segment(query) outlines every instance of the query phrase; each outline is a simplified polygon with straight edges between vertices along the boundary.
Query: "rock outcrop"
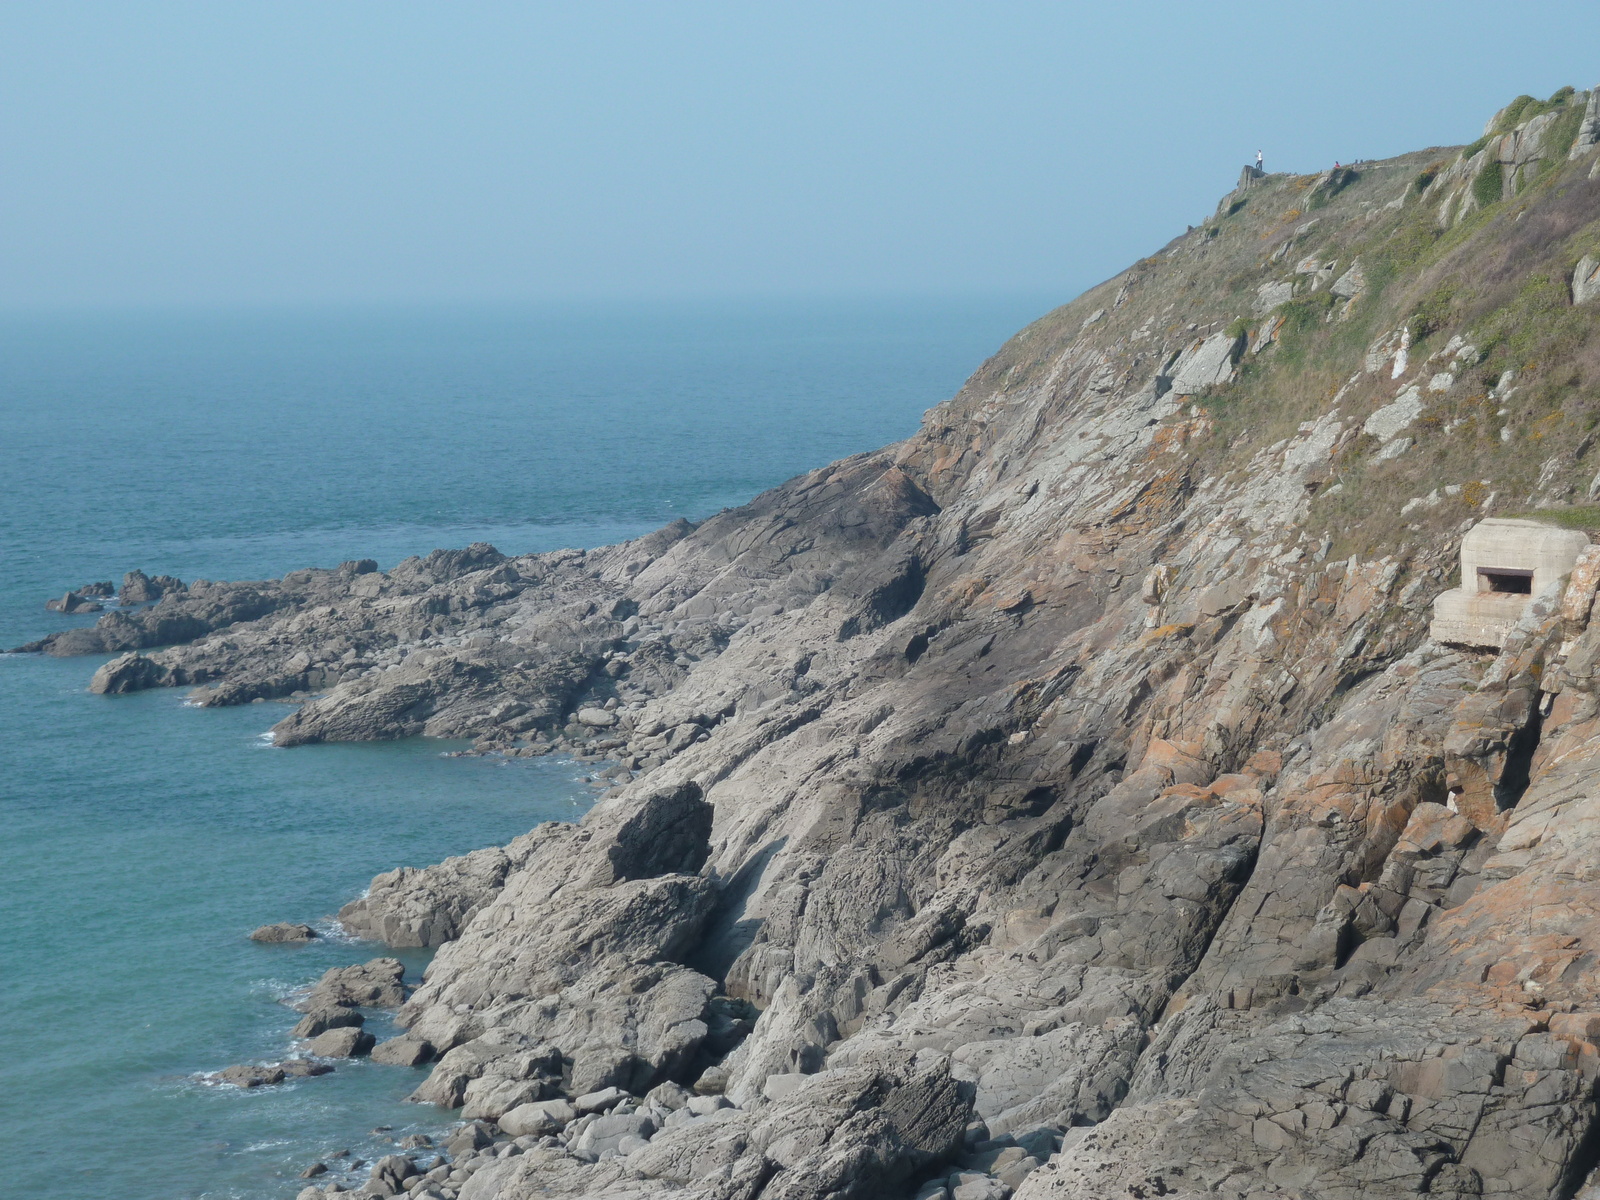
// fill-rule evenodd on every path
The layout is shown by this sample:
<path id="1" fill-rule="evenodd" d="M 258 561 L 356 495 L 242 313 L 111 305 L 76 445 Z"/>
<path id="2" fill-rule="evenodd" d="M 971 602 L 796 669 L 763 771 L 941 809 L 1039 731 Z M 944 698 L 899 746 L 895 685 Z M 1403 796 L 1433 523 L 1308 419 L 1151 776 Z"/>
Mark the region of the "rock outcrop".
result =
<path id="1" fill-rule="evenodd" d="M 1485 516 L 1523 516 L 1585 529 L 1596 470 L 1600 307 L 1571 304 L 1572 265 L 1590 253 L 1600 189 L 1579 131 L 1591 98 L 1565 93 L 1498 115 L 1484 144 L 1301 177 L 1251 175 L 1209 222 L 1020 333 L 905 442 L 806 474 L 738 509 L 615 547 L 506 558 L 489 546 L 237 585 L 200 582 L 37 648 L 125 654 L 95 676 L 98 691 L 197 685 L 200 704 L 303 700 L 274 730 L 279 745 L 428 734 L 473 737 L 480 751 L 604 757 L 619 784 L 578 824 L 546 824 L 505 847 L 383 874 L 340 917 L 353 932 L 439 953 L 409 998 L 393 960 L 329 976 L 307 1003 L 317 1010 L 397 1003 L 404 1034 L 373 1051 L 386 1064 L 435 1062 L 414 1095 L 473 1119 L 469 1170 L 390 1163 L 386 1182 L 461 1200 L 547 1196 L 822 1197 L 1575 1196 L 1600 1158 L 1600 915 L 1593 889 L 1600 830 L 1600 637 L 1590 550 L 1561 591 L 1531 598 L 1496 648 L 1441 646 L 1427 637 L 1432 600 L 1453 583 L 1462 534 Z"/>

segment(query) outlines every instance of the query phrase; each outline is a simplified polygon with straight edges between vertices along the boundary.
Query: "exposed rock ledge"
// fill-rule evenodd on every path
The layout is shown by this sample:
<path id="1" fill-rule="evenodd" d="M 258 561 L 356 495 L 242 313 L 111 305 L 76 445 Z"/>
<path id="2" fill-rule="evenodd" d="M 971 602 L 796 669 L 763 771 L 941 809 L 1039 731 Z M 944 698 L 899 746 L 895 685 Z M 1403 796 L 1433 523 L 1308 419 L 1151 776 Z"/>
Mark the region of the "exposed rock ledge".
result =
<path id="1" fill-rule="evenodd" d="M 624 783 L 577 825 L 547 824 L 504 848 L 384 875 L 341 915 L 354 930 L 440 953 L 401 1012 L 407 1062 L 425 1045 L 441 1055 L 417 1095 L 526 1132 L 466 1170 L 416 1177 L 417 1195 L 750 1198 L 1268 1196 L 1574 1196 L 1600 1149 L 1594 1099 L 1600 1007 L 1598 624 L 1591 624 L 1592 578 L 1557 608 L 1537 599 L 1498 655 L 1428 643 L 1428 602 L 1449 583 L 1460 531 L 1504 496 L 1560 501 L 1588 486 L 1595 442 L 1537 383 L 1569 375 L 1592 326 L 1570 323 L 1514 387 L 1487 348 L 1536 272 L 1560 292 L 1600 195 L 1588 158 L 1559 145 L 1508 216 L 1458 205 L 1474 158 L 1441 173 L 1434 152 L 1314 178 L 1252 177 L 1213 221 L 1019 335 L 907 442 L 808 474 L 736 510 L 617 547 L 506 559 L 486 545 L 414 559 L 384 574 L 360 564 L 244 585 L 198 583 L 39 648 L 128 654 L 97 675 L 97 690 L 184 684 L 210 705 L 316 694 L 275 728 L 279 743 L 448 733 L 509 754 L 567 748 L 616 760 Z M 1408 426 L 1380 446 L 1361 426 L 1410 387 Z M 1173 382 L 1182 354 L 1225 344 L 1204 384 Z M 1471 310 L 1435 296 L 1439 278 L 1478 280 Z M 1263 294 L 1290 297 L 1238 334 Z M 681 1084 L 729 1102 L 688 1108 Z M 1361 260 L 1363 288 L 1327 291 Z"/>

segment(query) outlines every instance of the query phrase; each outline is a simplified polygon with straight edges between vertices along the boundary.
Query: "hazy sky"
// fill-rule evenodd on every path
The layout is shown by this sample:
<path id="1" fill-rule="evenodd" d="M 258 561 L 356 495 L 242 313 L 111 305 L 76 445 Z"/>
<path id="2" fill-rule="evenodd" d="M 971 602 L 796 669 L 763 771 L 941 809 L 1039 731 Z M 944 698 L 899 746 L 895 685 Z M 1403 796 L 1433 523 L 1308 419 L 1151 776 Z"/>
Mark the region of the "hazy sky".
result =
<path id="1" fill-rule="evenodd" d="M 1333 162 L 1472 140 L 1491 111 L 1518 93 L 1600 82 L 1600 4 L 1559 2 L 1111 3 L 972 2 L 500 3 L 7 0 L 0 8 L 0 307 L 78 306 L 1002 291 L 1073 292 L 1118 270 L 1209 213 L 1259 147 L 1271 169 L 1316 170 Z"/>

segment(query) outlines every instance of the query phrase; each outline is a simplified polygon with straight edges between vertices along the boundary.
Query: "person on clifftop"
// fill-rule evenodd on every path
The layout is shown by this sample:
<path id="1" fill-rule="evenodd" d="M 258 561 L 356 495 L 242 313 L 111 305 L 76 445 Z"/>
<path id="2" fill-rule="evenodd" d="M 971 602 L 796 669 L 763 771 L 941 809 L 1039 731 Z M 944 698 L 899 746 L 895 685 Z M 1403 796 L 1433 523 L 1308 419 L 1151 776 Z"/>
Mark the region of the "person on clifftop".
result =
<path id="1" fill-rule="evenodd" d="M 1263 156 L 1262 151 L 1258 150 L 1255 161 L 1255 169 L 1259 172 L 1263 171 Z"/>

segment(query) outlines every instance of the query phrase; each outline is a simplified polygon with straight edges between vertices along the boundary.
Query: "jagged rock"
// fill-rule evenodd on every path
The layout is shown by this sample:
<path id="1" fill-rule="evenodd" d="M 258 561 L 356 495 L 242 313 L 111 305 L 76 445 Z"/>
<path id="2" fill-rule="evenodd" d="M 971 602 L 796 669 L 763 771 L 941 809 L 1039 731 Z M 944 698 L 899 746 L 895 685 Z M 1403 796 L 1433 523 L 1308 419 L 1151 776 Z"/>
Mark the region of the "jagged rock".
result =
<path id="1" fill-rule="evenodd" d="M 105 663 L 95 673 L 89 685 L 89 692 L 97 694 L 122 694 L 161 685 L 168 673 L 166 669 L 155 661 L 137 652 L 130 652 Z"/>
<path id="2" fill-rule="evenodd" d="M 1574 270 L 1571 283 L 1572 299 L 1575 305 L 1584 304 L 1600 295 L 1600 260 L 1592 255 L 1586 255 L 1579 260 Z"/>
<path id="3" fill-rule="evenodd" d="M 245 1064 L 228 1067 L 216 1074 L 213 1078 L 221 1083 L 245 1089 L 275 1085 L 283 1082 L 287 1072 L 279 1065 L 264 1066 Z"/>
<path id="4" fill-rule="evenodd" d="M 145 604 L 158 600 L 164 595 L 177 593 L 187 590 L 183 582 L 171 576 L 158 575 L 153 578 L 138 570 L 132 570 L 123 577 L 119 600 L 125 605 Z"/>
<path id="5" fill-rule="evenodd" d="M 381 1158 L 373 1165 L 367 1186 L 375 1196 L 394 1196 L 405 1190 L 407 1180 L 420 1174 L 410 1159 L 403 1155 L 390 1155 Z"/>
<path id="6" fill-rule="evenodd" d="M 1553 401 L 1585 367 L 1569 323 L 1524 324 L 1520 379 L 1479 377 L 1477 351 L 1568 266 L 1568 235 L 1593 216 L 1589 162 L 1566 167 L 1554 134 L 1575 115 L 1558 100 L 1464 157 L 1431 151 L 1316 177 L 1252 179 L 1248 205 L 1184 236 L 1011 341 L 905 442 L 808 473 L 738 508 L 616 547 L 505 559 L 487 547 L 411 560 L 392 571 L 298 572 L 262 583 L 204 584 L 41 643 L 51 653 L 150 649 L 150 685 L 201 686 L 201 704 L 320 692 L 277 728 L 279 744 L 422 733 L 466 737 L 489 750 L 610 755 L 636 775 L 576 824 L 550 823 L 503 850 L 386 874 L 344 916 L 351 929 L 440 951 L 396 1019 L 440 1055 L 414 1098 L 548 1131 L 547 1093 L 645 1096 L 562 1124 L 562 1140 L 472 1157 L 457 1200 L 670 1195 L 719 1200 L 1004 1192 L 1061 1197 L 1317 1195 L 1322 1200 L 1577 1194 L 1595 1145 L 1600 926 L 1594 899 L 1600 730 L 1600 654 L 1590 554 L 1561 593 L 1529 598 L 1500 648 L 1453 650 L 1428 639 L 1431 600 L 1452 585 L 1468 524 L 1583 489 L 1590 433 Z M 1273 321 L 1278 350 L 1237 369 L 1236 306 L 1275 295 L 1296 263 L 1306 301 Z M 1399 266 L 1357 301 L 1376 336 L 1362 348 L 1329 302 L 1375 260 Z M 1495 169 L 1517 212 L 1461 223 L 1490 193 Z M 477 1151 L 488 1135 L 473 1125 L 451 1145 Z"/>
<path id="7" fill-rule="evenodd" d="M 1171 390 L 1175 396 L 1188 396 L 1231 379 L 1243 342 L 1243 337 L 1223 332 L 1214 334 L 1187 347 L 1178 358 L 1172 369 L 1170 379 Z"/>
<path id="8" fill-rule="evenodd" d="M 311 926 L 300 923 L 280 922 L 259 927 L 249 935 L 251 941 L 267 943 L 303 943 L 317 938 L 318 934 Z"/>
<path id="9" fill-rule="evenodd" d="M 70 614 L 90 613 L 103 611 L 103 606 L 97 600 L 90 598 L 87 589 L 77 592 L 69 591 L 61 597 L 49 600 L 44 604 L 47 610 Z"/>
<path id="10" fill-rule="evenodd" d="M 397 1007 L 405 1001 L 404 965 L 394 958 L 377 958 L 361 964 L 340 968 L 330 968 L 313 987 L 307 997 L 299 1006 L 302 1011 L 311 1012 L 319 1009 L 362 1006 L 369 1007 Z"/>
<path id="11" fill-rule="evenodd" d="M 1585 110 L 1578 132 L 1569 154 L 1569 159 L 1577 159 L 1587 154 L 1595 146 L 1600 144 L 1600 85 L 1590 91 Z"/>
<path id="12" fill-rule="evenodd" d="M 342 1006 L 323 1006 L 307 1011 L 291 1032 L 291 1036 L 297 1038 L 314 1038 L 331 1029 L 349 1027 L 360 1028 L 364 1023 L 365 1017 L 354 1008 Z"/>
<path id="13" fill-rule="evenodd" d="M 503 848 L 495 847 L 448 859 L 428 869 L 405 867 L 374 877 L 365 895 L 340 909 L 338 919 L 351 933 L 383 942 L 394 947 L 434 947 L 457 937 L 474 914 L 498 893 L 509 872 L 521 865 L 539 844 L 543 836 L 538 829 Z"/>
<path id="14" fill-rule="evenodd" d="M 303 1077 L 314 1077 L 331 1073 L 335 1070 L 331 1065 L 304 1058 L 290 1058 L 279 1064 L 286 1076 Z"/>

